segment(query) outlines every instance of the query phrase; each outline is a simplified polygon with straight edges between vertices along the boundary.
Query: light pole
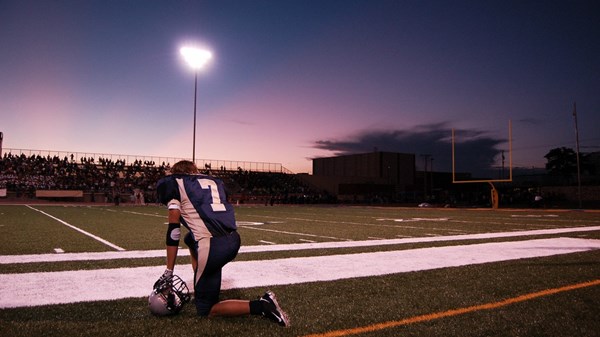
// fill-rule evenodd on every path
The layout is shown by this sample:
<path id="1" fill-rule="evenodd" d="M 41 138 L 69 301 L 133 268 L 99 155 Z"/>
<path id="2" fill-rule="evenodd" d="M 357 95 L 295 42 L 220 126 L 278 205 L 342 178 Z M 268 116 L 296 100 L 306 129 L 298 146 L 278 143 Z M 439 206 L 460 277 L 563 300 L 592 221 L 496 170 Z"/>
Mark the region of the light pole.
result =
<path id="1" fill-rule="evenodd" d="M 580 160 L 580 153 L 579 134 L 577 118 L 576 105 L 574 101 L 573 114 L 575 124 L 576 142 L 576 154 L 577 174 L 578 192 L 578 196 L 579 206 L 580 210 L 582 208 L 581 187 Z"/>
<path id="2" fill-rule="evenodd" d="M 207 50 L 190 47 L 183 47 L 179 50 L 181 54 L 190 67 L 194 70 L 195 75 L 194 98 L 194 108 L 193 131 L 193 149 L 192 160 L 195 164 L 195 160 L 196 130 L 196 113 L 197 91 L 197 75 L 199 70 L 203 68 L 206 63 L 212 58 L 211 52 Z"/>

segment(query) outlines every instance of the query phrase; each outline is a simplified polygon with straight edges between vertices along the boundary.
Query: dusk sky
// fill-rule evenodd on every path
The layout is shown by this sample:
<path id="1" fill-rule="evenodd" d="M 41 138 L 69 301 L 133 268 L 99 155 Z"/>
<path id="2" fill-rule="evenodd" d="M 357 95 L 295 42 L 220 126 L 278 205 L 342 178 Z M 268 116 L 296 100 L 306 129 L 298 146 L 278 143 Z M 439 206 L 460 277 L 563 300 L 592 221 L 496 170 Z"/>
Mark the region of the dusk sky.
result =
<path id="1" fill-rule="evenodd" d="M 0 131 L 4 133 L 4 148 L 192 158 L 194 73 L 179 55 L 179 47 L 192 44 L 211 49 L 214 58 L 198 73 L 197 132 L 196 158 L 280 163 L 293 172 L 312 172 L 311 158 L 374 151 L 416 153 L 418 169 L 422 167 L 421 154 L 432 155 L 435 170 L 451 171 L 451 129 L 457 130 L 457 170 L 470 171 L 501 164 L 501 150 L 508 151 L 508 122 L 512 120 L 514 167 L 544 167 L 549 149 L 565 146 L 575 149 L 574 101 L 577 107 L 581 152 L 600 151 L 600 1 L 519 1 L 249 0 L 187 1 L 97 0 L 0 0 Z"/>

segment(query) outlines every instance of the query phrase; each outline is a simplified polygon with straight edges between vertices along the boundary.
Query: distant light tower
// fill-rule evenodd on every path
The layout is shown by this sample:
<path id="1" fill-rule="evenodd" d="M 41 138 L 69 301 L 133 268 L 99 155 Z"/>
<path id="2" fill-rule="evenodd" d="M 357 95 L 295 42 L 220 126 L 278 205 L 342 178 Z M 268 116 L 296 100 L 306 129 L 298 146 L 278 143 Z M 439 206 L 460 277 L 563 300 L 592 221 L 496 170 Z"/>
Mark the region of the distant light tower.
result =
<path id="1" fill-rule="evenodd" d="M 181 54 L 185 60 L 194 71 L 195 75 L 194 102 L 194 108 L 193 131 L 193 149 L 192 160 L 195 164 L 195 160 L 196 130 L 196 113 L 197 91 L 197 77 L 198 71 L 202 69 L 207 62 L 212 58 L 212 54 L 209 50 L 200 49 L 192 47 L 183 47 L 179 50 Z"/>

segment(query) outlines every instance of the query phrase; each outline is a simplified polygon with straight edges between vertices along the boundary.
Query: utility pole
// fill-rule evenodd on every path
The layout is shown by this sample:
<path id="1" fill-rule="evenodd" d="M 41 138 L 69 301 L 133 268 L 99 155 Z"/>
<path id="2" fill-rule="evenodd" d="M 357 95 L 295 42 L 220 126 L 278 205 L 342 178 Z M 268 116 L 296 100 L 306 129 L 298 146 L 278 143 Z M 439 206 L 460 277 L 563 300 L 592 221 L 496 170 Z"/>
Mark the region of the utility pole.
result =
<path id="1" fill-rule="evenodd" d="M 504 150 L 501 151 L 502 166 L 501 175 L 500 179 L 504 179 L 505 175 L 504 171 L 505 163 L 505 159 Z"/>
<path id="2" fill-rule="evenodd" d="M 431 156 L 430 169 L 430 176 L 431 180 L 430 187 L 431 193 L 433 196 L 434 192 L 434 179 L 433 162 L 434 158 L 432 157 Z"/>
<path id="3" fill-rule="evenodd" d="M 576 102 L 574 102 L 573 113 L 574 120 L 575 124 L 576 142 L 576 156 L 577 172 L 578 194 L 579 207 L 581 210 L 582 206 L 581 185 L 580 163 L 580 147 L 579 140 L 578 125 L 576 107 Z"/>
<path id="4" fill-rule="evenodd" d="M 425 202 L 427 199 L 427 167 L 430 155 L 431 154 L 422 154 L 421 157 L 423 157 L 424 161 L 423 181 L 424 185 L 424 193 L 423 197 Z"/>

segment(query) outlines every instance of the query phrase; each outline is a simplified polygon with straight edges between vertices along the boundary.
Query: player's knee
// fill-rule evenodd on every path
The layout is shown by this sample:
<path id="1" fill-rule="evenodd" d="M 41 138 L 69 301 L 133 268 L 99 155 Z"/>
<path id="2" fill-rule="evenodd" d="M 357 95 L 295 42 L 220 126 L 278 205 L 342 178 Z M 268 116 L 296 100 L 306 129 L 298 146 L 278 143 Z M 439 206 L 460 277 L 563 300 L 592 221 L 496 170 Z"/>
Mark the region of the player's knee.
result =
<path id="1" fill-rule="evenodd" d="M 198 316 L 209 317 L 211 317 L 215 315 L 212 311 L 213 308 L 215 303 L 213 303 L 205 301 L 196 301 L 196 305 L 197 313 Z"/>

